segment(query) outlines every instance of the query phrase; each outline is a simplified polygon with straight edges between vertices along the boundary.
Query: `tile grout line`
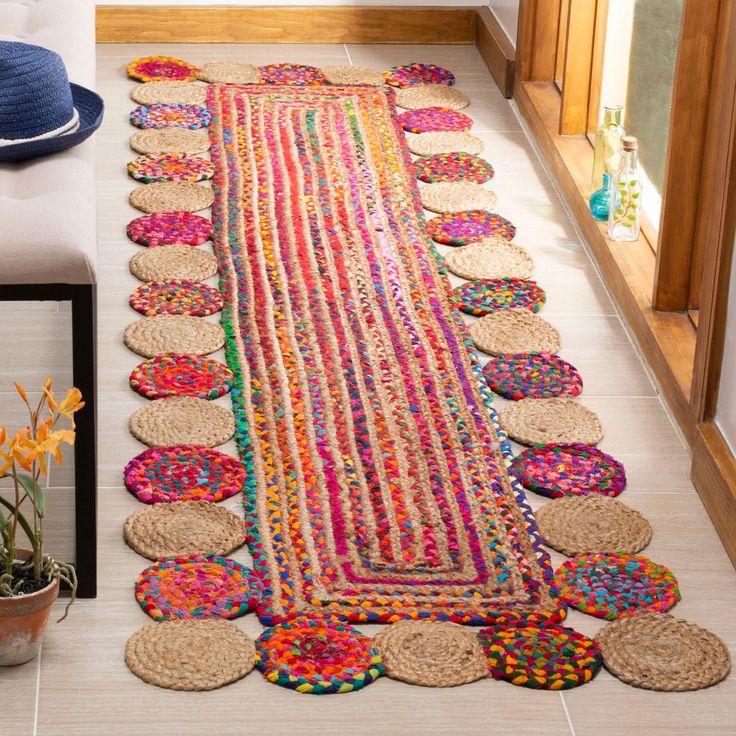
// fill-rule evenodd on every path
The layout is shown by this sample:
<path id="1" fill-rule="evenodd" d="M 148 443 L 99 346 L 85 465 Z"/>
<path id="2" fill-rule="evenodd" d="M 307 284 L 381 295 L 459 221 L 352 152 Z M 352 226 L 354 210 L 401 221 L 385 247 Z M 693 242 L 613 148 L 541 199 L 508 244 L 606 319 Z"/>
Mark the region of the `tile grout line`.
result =
<path id="1" fill-rule="evenodd" d="M 38 730 L 38 718 L 39 712 L 40 692 L 41 670 L 41 665 L 43 645 L 43 640 L 39 648 L 37 668 L 35 702 L 33 724 L 33 730 L 32 732 L 33 736 L 37 736 Z"/>
<path id="2" fill-rule="evenodd" d="M 352 58 L 351 57 L 347 44 L 343 44 L 343 47 L 348 59 L 349 66 L 353 66 Z"/>
<path id="3" fill-rule="evenodd" d="M 568 724 L 570 730 L 571 736 L 576 736 L 575 730 L 562 692 L 558 692 L 563 708 Z"/>

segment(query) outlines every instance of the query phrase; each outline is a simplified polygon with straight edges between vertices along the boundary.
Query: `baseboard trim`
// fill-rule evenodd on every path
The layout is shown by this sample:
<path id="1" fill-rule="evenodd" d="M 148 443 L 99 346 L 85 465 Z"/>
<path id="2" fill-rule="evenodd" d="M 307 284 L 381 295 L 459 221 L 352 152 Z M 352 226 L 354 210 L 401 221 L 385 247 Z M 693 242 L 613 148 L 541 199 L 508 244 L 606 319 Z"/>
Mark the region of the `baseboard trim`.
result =
<path id="1" fill-rule="evenodd" d="M 515 63 L 515 50 L 493 13 L 488 7 L 478 8 L 476 23 L 475 45 L 504 96 L 509 99 L 513 97 L 513 90 Z"/>
<path id="2" fill-rule="evenodd" d="M 127 6 L 103 5 L 96 9 L 97 43 L 384 43 L 431 44 L 474 44 L 475 39 L 477 7 L 318 6 L 301 7 L 264 6 L 260 7 L 214 6 Z"/>

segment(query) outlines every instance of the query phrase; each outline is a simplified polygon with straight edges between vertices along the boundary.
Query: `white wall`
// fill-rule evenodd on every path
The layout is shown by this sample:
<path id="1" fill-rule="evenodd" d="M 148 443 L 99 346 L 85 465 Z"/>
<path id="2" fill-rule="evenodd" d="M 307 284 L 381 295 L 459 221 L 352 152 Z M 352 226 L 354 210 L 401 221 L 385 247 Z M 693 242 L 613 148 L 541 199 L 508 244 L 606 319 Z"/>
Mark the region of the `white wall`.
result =
<path id="1" fill-rule="evenodd" d="M 489 0 L 488 5 L 511 42 L 515 48 L 518 26 L 518 18 L 519 4 L 520 0 Z"/>
<path id="2" fill-rule="evenodd" d="M 736 256 L 732 262 L 729 293 L 729 300 L 726 325 L 726 330 L 722 368 L 716 417 L 716 423 L 735 454 L 736 452 Z"/>

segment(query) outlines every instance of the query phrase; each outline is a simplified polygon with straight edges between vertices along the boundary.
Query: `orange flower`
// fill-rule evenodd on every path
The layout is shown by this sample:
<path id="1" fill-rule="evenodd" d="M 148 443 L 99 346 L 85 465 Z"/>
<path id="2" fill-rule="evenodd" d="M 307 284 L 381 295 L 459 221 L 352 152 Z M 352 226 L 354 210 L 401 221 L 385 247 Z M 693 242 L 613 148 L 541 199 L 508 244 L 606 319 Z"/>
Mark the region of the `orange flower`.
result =
<path id="1" fill-rule="evenodd" d="M 70 388 L 66 396 L 59 405 L 58 408 L 59 413 L 68 418 L 71 418 L 71 415 L 83 408 L 84 404 L 81 400 L 82 396 L 78 388 Z"/>
<path id="2" fill-rule="evenodd" d="M 24 401 L 24 402 L 28 403 L 28 398 L 26 393 L 22 385 L 17 382 L 14 383 L 14 384 L 18 393 L 20 396 Z"/>

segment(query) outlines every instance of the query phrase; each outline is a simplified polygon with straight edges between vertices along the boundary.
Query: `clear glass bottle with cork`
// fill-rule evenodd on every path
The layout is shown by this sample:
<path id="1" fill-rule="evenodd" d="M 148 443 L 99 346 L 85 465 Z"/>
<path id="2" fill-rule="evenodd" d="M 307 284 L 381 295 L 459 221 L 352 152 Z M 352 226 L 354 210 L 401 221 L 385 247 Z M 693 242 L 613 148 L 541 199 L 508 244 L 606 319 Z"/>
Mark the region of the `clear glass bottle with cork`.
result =
<path id="1" fill-rule="evenodd" d="M 639 239 L 642 192 L 642 181 L 637 169 L 638 141 L 634 136 L 624 136 L 622 143 L 622 149 L 619 169 L 613 177 L 611 184 L 611 204 L 608 223 L 608 234 L 611 240 L 618 242 L 635 241 Z"/>
<path id="2" fill-rule="evenodd" d="M 608 219 L 610 192 L 610 181 L 605 175 L 612 177 L 618 171 L 620 159 L 621 142 L 625 134 L 621 122 L 623 109 L 622 105 L 605 105 L 604 110 L 604 118 L 595 135 L 593 167 L 591 185 L 590 210 L 595 219 L 604 221 Z"/>

